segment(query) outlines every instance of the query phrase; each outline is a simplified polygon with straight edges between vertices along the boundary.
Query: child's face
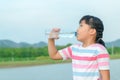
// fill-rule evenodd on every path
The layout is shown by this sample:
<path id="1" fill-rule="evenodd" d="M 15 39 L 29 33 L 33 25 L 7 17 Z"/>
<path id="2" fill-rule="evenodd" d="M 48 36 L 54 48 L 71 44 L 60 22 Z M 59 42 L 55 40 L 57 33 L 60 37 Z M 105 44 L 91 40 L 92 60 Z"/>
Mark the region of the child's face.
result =
<path id="1" fill-rule="evenodd" d="M 84 19 L 83 21 L 81 21 L 79 28 L 77 30 L 77 40 L 83 42 L 88 39 L 91 35 L 91 31 L 92 27 L 91 29 L 90 25 L 86 24 Z"/>

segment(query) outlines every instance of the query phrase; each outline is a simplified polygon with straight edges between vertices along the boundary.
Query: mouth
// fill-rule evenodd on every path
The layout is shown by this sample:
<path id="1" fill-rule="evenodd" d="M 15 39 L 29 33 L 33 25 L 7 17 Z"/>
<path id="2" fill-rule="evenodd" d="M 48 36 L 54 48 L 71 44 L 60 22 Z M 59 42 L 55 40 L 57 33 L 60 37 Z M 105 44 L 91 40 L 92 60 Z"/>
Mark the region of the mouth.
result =
<path id="1" fill-rule="evenodd" d="M 79 35 L 79 33 L 77 31 L 75 35 L 77 38 Z"/>

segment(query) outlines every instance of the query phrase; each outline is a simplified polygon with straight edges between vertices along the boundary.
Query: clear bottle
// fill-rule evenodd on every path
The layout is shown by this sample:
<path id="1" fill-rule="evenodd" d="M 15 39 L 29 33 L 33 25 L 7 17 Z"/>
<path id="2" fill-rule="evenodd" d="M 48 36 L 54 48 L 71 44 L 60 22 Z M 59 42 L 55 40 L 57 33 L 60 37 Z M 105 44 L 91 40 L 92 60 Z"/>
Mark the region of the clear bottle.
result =
<path id="1" fill-rule="evenodd" d="M 51 32 L 47 32 L 44 34 L 48 37 L 46 38 L 72 38 L 76 36 L 77 34 L 77 32 L 55 32 L 49 33 Z"/>

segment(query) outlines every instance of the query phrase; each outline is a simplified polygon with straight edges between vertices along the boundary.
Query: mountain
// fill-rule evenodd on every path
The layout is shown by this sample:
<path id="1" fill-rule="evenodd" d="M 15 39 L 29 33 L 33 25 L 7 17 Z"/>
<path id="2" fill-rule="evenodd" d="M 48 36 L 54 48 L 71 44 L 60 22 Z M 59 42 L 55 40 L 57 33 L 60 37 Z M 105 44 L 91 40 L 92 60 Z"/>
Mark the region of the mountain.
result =
<path id="1" fill-rule="evenodd" d="M 31 44 L 24 42 L 17 43 L 13 41 L 9 40 L 0 40 L 0 48 L 14 48 L 19 47 L 17 48 L 22 47 L 42 47 L 47 46 L 47 43 L 43 42 L 35 43 L 36 44 Z"/>
<path id="2" fill-rule="evenodd" d="M 44 42 L 41 42 L 33 44 L 33 47 L 41 47 L 46 46 L 48 45 Z"/>
<path id="3" fill-rule="evenodd" d="M 120 39 L 117 39 L 117 40 L 110 42 L 106 42 L 106 46 L 108 47 L 112 47 L 112 46 L 116 47 L 120 47 Z"/>
<path id="4" fill-rule="evenodd" d="M 47 46 L 47 43 L 43 42 L 44 41 L 36 43 L 32 44 L 31 44 L 24 42 L 17 43 L 13 41 L 9 40 L 0 40 L 0 48 L 6 48 L 6 47 L 10 48 L 23 47 L 42 47 Z M 106 46 L 108 47 L 112 47 L 112 46 L 116 47 L 120 47 L 120 39 L 110 42 L 106 42 Z"/>
<path id="5" fill-rule="evenodd" d="M 32 47 L 32 45 L 28 43 L 24 42 L 22 42 L 18 43 L 18 46 L 21 47 Z"/>
<path id="6" fill-rule="evenodd" d="M 2 48 L 7 47 L 18 47 L 18 44 L 17 43 L 10 40 L 0 40 L 0 47 L 4 47 Z"/>

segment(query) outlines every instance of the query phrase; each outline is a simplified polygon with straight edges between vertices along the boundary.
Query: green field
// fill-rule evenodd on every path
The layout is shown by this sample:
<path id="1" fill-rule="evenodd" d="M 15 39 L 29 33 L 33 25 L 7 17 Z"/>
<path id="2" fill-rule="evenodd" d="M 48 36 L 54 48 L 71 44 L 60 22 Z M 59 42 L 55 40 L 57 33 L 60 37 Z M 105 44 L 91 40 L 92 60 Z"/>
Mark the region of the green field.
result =
<path id="1" fill-rule="evenodd" d="M 110 59 L 120 59 L 120 54 L 113 54 L 115 55 L 110 55 Z"/>
<path id="2" fill-rule="evenodd" d="M 43 65 L 51 64 L 55 64 L 62 63 L 71 62 L 71 60 L 64 61 L 62 60 L 53 60 L 49 58 L 48 51 L 47 47 L 39 48 L 35 48 L 29 47 L 31 48 L 0 48 L 0 68 L 13 67 L 28 66 Z M 120 49 L 119 47 L 115 47 L 113 52 L 111 48 L 108 48 L 108 51 L 110 55 L 110 59 L 120 59 Z M 69 44 L 65 46 L 57 46 L 57 49 L 61 49 L 65 47 L 71 45 Z"/>
<path id="3" fill-rule="evenodd" d="M 43 57 L 39 57 L 35 60 L 30 60 L 16 61 L 4 61 L 2 62 L 1 60 L 0 64 L 0 68 L 5 68 L 16 67 L 29 66 L 43 65 L 54 64 L 63 63 L 67 63 L 72 61 L 70 60 L 65 60 L 67 61 L 59 60 L 53 60 L 48 57 L 41 56 Z M 113 59 L 120 59 L 120 55 L 110 55 L 110 58 Z"/>
<path id="4" fill-rule="evenodd" d="M 6 68 L 10 67 L 8 68 L 13 67 L 17 67 L 26 66 L 30 66 L 43 65 L 53 64 L 64 63 L 71 62 L 71 60 L 65 60 L 67 61 L 59 60 L 53 60 L 48 57 L 41 56 L 43 57 L 37 57 L 37 59 L 35 60 L 29 60 L 15 61 L 1 61 L 0 64 L 0 68 Z"/>

